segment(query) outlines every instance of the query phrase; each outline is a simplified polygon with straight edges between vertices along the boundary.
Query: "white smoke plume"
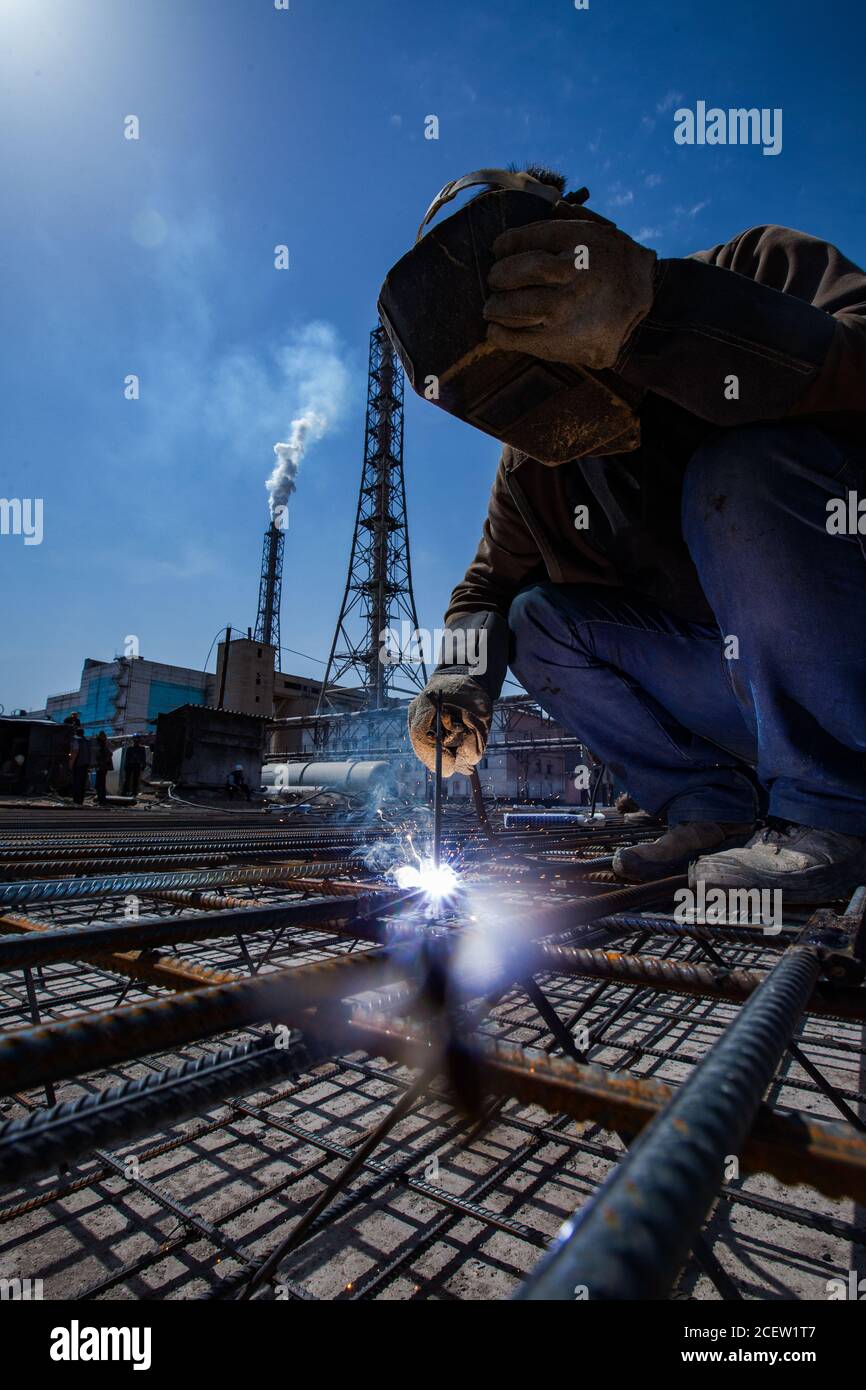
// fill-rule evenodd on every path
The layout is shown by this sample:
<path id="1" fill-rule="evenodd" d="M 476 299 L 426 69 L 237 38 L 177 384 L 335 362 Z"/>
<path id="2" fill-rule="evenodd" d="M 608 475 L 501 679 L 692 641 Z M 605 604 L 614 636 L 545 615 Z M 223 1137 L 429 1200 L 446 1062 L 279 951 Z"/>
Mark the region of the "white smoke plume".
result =
<path id="1" fill-rule="evenodd" d="M 295 490 L 297 473 L 308 442 L 321 438 L 327 428 L 327 419 L 313 411 L 292 421 L 288 440 L 274 445 L 276 460 L 272 473 L 266 483 L 266 488 L 269 494 L 269 504 L 272 518 L 278 506 L 284 505 Z"/>
<path id="2" fill-rule="evenodd" d="M 297 412 L 291 422 L 287 441 L 274 444 L 275 465 L 266 485 L 272 519 L 279 507 L 283 507 L 295 489 L 299 468 L 308 446 L 321 438 L 338 423 L 345 410 L 350 384 L 350 373 L 341 355 L 337 334 L 331 325 L 314 321 L 297 332 L 281 354 L 281 366 L 297 400 Z"/>

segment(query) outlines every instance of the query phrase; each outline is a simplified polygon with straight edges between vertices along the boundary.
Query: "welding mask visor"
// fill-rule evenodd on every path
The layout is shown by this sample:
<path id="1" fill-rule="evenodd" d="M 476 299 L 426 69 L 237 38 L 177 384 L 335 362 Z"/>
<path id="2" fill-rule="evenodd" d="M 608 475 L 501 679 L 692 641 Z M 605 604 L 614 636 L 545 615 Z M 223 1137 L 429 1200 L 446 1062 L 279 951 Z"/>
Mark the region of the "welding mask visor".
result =
<path id="1" fill-rule="evenodd" d="M 580 220 L 608 221 L 564 198 L 557 189 L 524 173 L 485 168 L 446 184 L 431 204 L 421 224 L 414 247 L 391 268 L 380 290 L 378 313 L 415 391 L 455 416 L 543 463 L 557 465 L 574 458 L 633 450 L 641 444 L 636 392 L 612 372 L 576 368 L 497 348 L 488 341 L 483 306 L 488 295 L 487 276 L 494 262 L 493 243 L 502 232 L 550 217 L 575 219 L 578 241 Z M 487 190 L 435 226 L 428 226 L 441 207 L 464 189 L 487 184 Z"/>

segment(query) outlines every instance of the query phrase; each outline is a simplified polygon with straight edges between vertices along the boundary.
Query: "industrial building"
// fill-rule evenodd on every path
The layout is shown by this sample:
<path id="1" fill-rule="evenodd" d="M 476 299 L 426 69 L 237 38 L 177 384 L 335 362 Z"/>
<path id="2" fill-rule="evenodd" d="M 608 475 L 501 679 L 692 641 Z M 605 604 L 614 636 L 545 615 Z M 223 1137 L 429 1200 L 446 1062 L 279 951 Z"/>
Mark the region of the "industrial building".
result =
<path id="1" fill-rule="evenodd" d="M 235 636 L 227 646 L 224 640 L 218 644 L 216 673 L 130 656 L 117 657 L 110 662 L 87 657 L 84 662 L 79 689 L 48 697 L 44 710 L 30 712 L 30 717 L 44 717 L 59 722 L 75 711 L 89 733 L 104 729 L 115 737 L 152 733 L 157 717 L 184 704 L 216 704 L 221 687 L 225 706 L 250 713 L 281 718 L 312 711 L 318 703 L 322 682 L 274 670 L 274 647 L 261 644 L 251 637 Z M 223 681 L 224 652 L 231 653 Z"/>
<path id="2" fill-rule="evenodd" d="M 109 661 L 85 658 L 79 690 L 47 697 L 44 716 L 60 722 L 76 710 L 88 732 L 97 733 L 100 729 L 117 736 L 152 732 L 156 717 L 185 703 L 207 704 L 214 696 L 214 677 L 203 672 L 131 656 L 122 656 Z"/>

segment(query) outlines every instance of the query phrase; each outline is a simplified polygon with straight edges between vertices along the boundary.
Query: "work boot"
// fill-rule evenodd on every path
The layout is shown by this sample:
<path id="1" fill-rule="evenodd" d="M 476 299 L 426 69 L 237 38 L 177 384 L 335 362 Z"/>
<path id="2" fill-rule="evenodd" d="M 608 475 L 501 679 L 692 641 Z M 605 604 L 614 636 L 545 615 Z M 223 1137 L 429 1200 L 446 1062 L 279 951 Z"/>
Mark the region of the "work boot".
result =
<path id="1" fill-rule="evenodd" d="M 743 848 L 730 848 L 698 858 L 690 870 L 690 882 L 693 887 L 702 881 L 707 887 L 777 889 L 783 892 L 783 903 L 815 903 L 847 897 L 859 886 L 866 883 L 866 838 L 790 823 L 765 828 L 755 833 Z"/>
<path id="2" fill-rule="evenodd" d="M 729 823 L 695 821 L 681 823 L 671 827 L 656 840 L 620 849 L 613 856 L 612 870 L 618 877 L 635 882 L 647 882 L 686 872 L 690 862 L 708 850 L 722 850 L 745 844 L 754 831 L 754 823 Z"/>

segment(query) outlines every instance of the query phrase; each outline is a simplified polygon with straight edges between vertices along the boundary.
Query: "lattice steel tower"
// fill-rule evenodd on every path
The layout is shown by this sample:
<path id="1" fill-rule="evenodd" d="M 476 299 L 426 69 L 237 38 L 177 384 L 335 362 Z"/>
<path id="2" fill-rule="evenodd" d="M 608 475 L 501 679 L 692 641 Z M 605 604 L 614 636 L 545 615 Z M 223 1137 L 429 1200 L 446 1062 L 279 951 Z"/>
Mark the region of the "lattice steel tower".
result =
<path id="1" fill-rule="evenodd" d="M 347 580 L 318 707 L 320 711 L 328 705 L 327 689 L 345 683 L 347 675 L 352 685 L 360 684 L 366 692 L 368 708 L 383 709 L 400 692 L 399 677 L 413 689 L 421 689 L 427 678 L 425 664 L 410 662 L 402 639 L 405 633 L 415 634 L 417 618 L 412 588 L 403 463 L 403 369 L 381 325 L 371 332 L 363 468 Z M 383 633 L 391 627 L 401 639 L 389 662 L 382 661 Z"/>
<path id="2" fill-rule="evenodd" d="M 280 616 L 284 537 L 284 531 L 273 522 L 264 534 L 258 606 L 254 638 L 260 643 L 273 645 L 275 649 L 275 665 L 279 670 L 280 660 Z"/>

